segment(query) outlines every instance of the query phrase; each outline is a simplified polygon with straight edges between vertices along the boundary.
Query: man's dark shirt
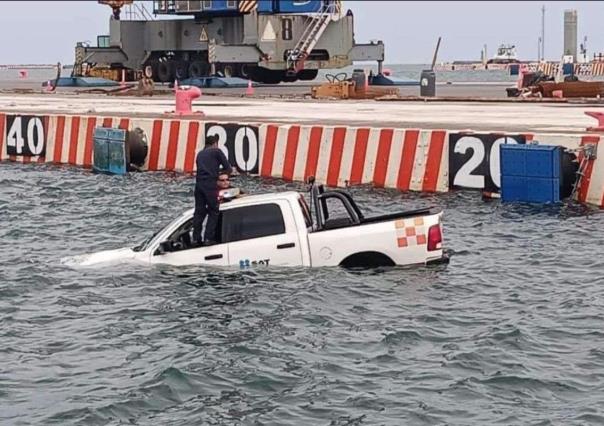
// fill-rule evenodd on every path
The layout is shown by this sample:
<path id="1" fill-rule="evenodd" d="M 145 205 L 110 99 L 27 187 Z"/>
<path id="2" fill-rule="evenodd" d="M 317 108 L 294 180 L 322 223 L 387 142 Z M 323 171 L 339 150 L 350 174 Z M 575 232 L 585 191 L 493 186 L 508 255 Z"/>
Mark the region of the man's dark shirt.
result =
<path id="1" fill-rule="evenodd" d="M 217 148 L 206 148 L 202 150 L 197 154 L 196 161 L 197 170 L 196 179 L 197 184 L 212 182 L 215 184 L 218 178 L 219 170 L 221 164 L 224 172 L 230 174 L 232 169 L 227 159 L 222 150 L 216 147 Z"/>

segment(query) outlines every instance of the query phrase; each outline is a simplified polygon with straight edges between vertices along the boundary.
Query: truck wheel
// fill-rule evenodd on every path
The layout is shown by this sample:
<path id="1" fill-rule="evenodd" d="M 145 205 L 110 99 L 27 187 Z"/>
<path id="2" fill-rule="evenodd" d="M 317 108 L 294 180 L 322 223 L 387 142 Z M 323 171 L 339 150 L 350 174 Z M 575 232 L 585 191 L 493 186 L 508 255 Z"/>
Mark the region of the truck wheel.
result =
<path id="1" fill-rule="evenodd" d="M 189 73 L 188 72 L 188 66 L 187 62 L 183 61 L 176 61 L 175 64 L 174 68 L 175 72 L 175 76 L 178 80 L 182 80 L 187 78 Z"/>
<path id="2" fill-rule="evenodd" d="M 209 67 L 207 63 L 200 61 L 193 61 L 189 66 L 188 72 L 190 77 L 193 78 L 205 77 L 208 73 Z"/>
<path id="3" fill-rule="evenodd" d="M 224 65 L 222 69 L 222 74 L 223 72 L 224 77 L 233 77 L 234 75 L 234 67 L 230 65 Z"/>
<path id="4" fill-rule="evenodd" d="M 174 74 L 174 65 L 172 61 L 166 60 L 168 61 L 162 61 L 158 63 L 157 72 L 157 76 L 160 82 L 169 82 L 173 80 Z"/>
<path id="5" fill-rule="evenodd" d="M 250 78 L 250 66 L 247 64 L 240 64 L 238 71 L 238 74 L 241 78 L 248 79 Z"/>
<path id="6" fill-rule="evenodd" d="M 388 256 L 382 253 L 370 251 L 366 252 L 362 252 L 351 255 L 344 259 L 339 265 L 345 268 L 366 268 L 389 267 L 395 266 L 395 262 Z"/>

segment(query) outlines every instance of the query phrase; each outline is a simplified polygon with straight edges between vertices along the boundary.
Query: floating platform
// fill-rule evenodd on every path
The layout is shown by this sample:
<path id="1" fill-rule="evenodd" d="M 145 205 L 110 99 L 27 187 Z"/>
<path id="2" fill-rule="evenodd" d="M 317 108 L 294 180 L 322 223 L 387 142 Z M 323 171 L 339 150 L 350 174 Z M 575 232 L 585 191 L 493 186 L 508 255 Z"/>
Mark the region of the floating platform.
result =
<path id="1" fill-rule="evenodd" d="M 368 79 L 368 84 L 374 86 L 419 86 L 421 82 L 412 80 L 405 80 L 395 77 L 390 76 L 386 76 L 382 74 L 379 74 L 374 76 L 370 76 Z"/>
<path id="2" fill-rule="evenodd" d="M 248 87 L 249 81 L 241 78 L 233 77 L 219 77 L 214 76 L 210 77 L 206 77 L 190 78 L 179 81 L 178 84 L 182 86 L 187 85 L 202 88 L 244 88 Z M 257 87 L 258 83 L 252 83 L 253 87 Z M 171 83 L 169 87 L 173 88 L 175 84 Z"/>
<path id="3" fill-rule="evenodd" d="M 54 83 L 54 87 L 114 87 L 119 85 L 119 83 L 115 81 L 102 78 L 92 77 L 61 77 L 58 79 L 53 79 L 46 81 L 42 83 L 42 87 L 47 87 L 49 82 Z"/>

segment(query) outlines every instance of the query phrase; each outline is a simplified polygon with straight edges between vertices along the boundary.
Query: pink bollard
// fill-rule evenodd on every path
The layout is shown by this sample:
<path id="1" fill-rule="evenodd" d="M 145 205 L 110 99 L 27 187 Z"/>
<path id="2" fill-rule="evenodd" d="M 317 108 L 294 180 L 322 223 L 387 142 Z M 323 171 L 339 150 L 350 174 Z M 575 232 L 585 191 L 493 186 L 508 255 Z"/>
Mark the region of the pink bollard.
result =
<path id="1" fill-rule="evenodd" d="M 175 94 L 176 104 L 174 114 L 177 115 L 205 115 L 200 111 L 195 113 L 192 109 L 192 104 L 193 100 L 201 96 L 201 90 L 194 86 L 180 86 L 175 90 Z"/>

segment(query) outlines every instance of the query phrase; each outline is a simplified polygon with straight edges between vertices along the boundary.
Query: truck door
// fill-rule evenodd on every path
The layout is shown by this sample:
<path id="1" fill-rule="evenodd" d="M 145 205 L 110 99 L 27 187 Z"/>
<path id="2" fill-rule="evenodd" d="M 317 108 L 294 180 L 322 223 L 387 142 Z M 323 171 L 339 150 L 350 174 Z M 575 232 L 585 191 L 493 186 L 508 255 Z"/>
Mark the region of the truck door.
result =
<path id="1" fill-rule="evenodd" d="M 231 208 L 223 211 L 222 232 L 223 241 L 228 243 L 229 264 L 243 268 L 261 265 L 293 266 L 302 265 L 302 256 L 299 238 L 291 207 L 287 201 L 275 201 L 275 202 Z"/>
<path id="2" fill-rule="evenodd" d="M 178 265 L 193 265 L 197 264 L 223 266 L 228 265 L 228 249 L 227 244 L 222 243 L 206 247 L 195 247 L 191 244 L 192 232 L 192 219 L 189 219 L 180 226 L 167 238 L 163 241 L 158 243 L 157 247 L 153 248 L 150 259 L 151 263 Z M 220 235 L 217 236 L 220 242 Z"/>

